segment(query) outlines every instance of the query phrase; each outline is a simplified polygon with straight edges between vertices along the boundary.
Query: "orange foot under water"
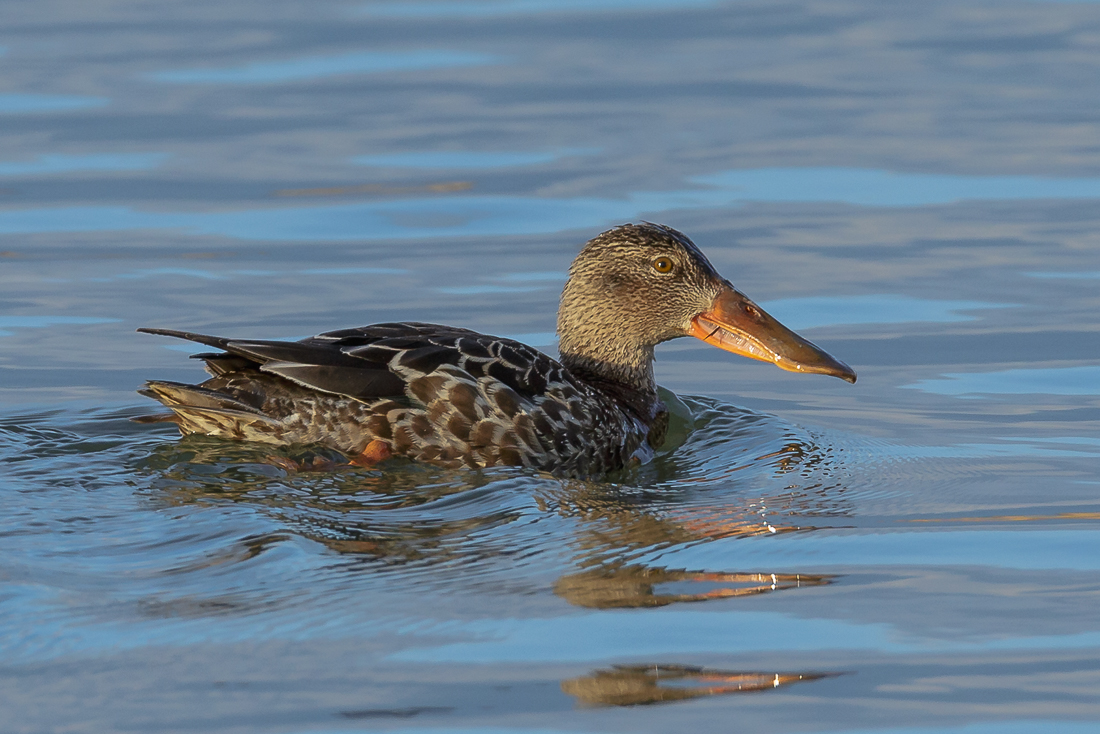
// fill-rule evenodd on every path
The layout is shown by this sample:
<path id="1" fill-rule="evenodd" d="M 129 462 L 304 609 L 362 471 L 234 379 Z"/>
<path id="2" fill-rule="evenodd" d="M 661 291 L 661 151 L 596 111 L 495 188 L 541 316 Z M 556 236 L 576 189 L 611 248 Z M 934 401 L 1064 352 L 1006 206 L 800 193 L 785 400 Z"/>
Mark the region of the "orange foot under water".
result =
<path id="1" fill-rule="evenodd" d="M 350 463 L 368 468 L 372 468 L 377 464 L 389 458 L 393 455 L 390 445 L 386 442 L 379 439 L 375 439 L 368 443 L 361 453 L 351 458 Z"/>
<path id="2" fill-rule="evenodd" d="M 390 446 L 387 442 L 376 439 L 367 444 L 361 453 L 351 457 L 348 464 L 343 464 L 331 458 L 319 456 L 298 460 L 283 456 L 268 456 L 265 462 L 279 467 L 290 474 L 302 472 L 331 472 L 342 466 L 350 466 L 354 465 L 368 468 L 372 468 L 379 463 L 393 456 Z"/>

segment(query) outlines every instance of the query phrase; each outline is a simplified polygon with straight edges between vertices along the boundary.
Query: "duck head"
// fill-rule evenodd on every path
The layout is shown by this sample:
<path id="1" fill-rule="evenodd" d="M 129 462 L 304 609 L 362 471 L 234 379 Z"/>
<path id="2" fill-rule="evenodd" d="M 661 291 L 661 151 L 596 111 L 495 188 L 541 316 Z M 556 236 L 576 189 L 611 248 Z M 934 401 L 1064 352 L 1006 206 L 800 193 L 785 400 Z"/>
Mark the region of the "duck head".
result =
<path id="1" fill-rule="evenodd" d="M 831 375 L 855 383 L 854 370 L 781 324 L 722 277 L 694 244 L 684 234 L 663 225 L 646 223 L 622 225 L 603 233 L 587 243 L 572 264 L 562 296 L 557 327 L 562 362 L 571 369 L 600 378 L 655 390 L 652 371 L 653 349 L 659 343 L 683 336 L 694 336 L 718 348 L 775 365 L 791 372 Z"/>

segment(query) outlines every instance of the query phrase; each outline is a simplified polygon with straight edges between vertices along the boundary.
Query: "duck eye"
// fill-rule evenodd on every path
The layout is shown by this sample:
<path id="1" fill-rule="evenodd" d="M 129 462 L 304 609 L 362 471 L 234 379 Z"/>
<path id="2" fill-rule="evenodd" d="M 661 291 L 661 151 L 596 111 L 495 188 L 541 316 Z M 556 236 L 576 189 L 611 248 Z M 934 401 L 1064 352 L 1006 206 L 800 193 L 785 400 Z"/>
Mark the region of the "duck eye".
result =
<path id="1" fill-rule="evenodd" d="M 664 274 L 670 273 L 674 266 L 670 258 L 664 257 L 659 257 L 652 262 L 652 267 L 658 272 Z"/>

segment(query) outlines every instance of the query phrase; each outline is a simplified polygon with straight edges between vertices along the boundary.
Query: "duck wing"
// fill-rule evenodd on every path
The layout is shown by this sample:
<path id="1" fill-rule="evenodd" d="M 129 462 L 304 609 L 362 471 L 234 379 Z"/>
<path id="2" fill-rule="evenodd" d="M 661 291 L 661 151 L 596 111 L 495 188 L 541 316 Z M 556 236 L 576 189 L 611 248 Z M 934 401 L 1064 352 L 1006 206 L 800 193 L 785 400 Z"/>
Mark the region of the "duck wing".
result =
<path id="1" fill-rule="evenodd" d="M 297 384 L 320 392 L 344 396 L 363 401 L 407 396 L 406 386 L 414 380 L 448 366 L 462 370 L 475 379 L 485 377 L 494 378 L 524 396 L 535 397 L 544 394 L 550 383 L 574 383 L 566 369 L 547 355 L 516 341 L 449 326 L 420 323 L 385 323 L 329 332 L 294 342 L 226 338 L 176 330 L 141 328 L 141 332 L 180 338 L 220 349 L 222 353 L 206 353 L 193 356 L 205 361 L 210 372 L 217 375 L 251 369 L 280 376 Z"/>

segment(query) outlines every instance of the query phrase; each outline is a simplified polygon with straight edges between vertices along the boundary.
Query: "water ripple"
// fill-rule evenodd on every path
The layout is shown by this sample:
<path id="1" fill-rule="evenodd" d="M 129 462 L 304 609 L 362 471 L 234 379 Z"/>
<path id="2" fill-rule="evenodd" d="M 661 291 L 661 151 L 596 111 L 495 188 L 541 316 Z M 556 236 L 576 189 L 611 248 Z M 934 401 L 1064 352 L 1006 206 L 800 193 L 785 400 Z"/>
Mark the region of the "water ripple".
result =
<path id="1" fill-rule="evenodd" d="M 193 437 L 180 439 L 169 429 L 138 426 L 127 420 L 141 408 L 19 414 L 0 419 L 0 460 L 12 511 L 0 519 L 0 552 L 5 553 L 9 605 L 17 617 L 36 616 L 65 632 L 11 644 L 31 657 L 94 644 L 89 634 L 106 620 L 233 620 L 218 634 L 256 636 L 258 620 L 283 634 L 318 634 L 331 625 L 351 626 L 422 607 L 424 597 L 444 593 L 456 609 L 487 591 L 532 596 L 555 594 L 571 604 L 594 609 L 660 606 L 785 591 L 830 583 L 829 576 L 792 569 L 780 546 L 777 555 L 754 543 L 771 537 L 843 528 L 879 500 L 892 475 L 921 476 L 921 461 L 910 448 L 802 428 L 778 418 L 709 399 L 666 395 L 675 410 L 668 444 L 653 462 L 595 481 L 562 480 L 514 468 L 456 472 L 391 460 L 379 471 L 350 466 L 334 452 L 309 447 L 275 448 Z M 749 543 L 753 553 L 718 551 L 729 543 Z M 187 626 L 186 635 L 203 639 L 207 632 Z M 305 464 L 318 471 L 287 471 Z M 378 607 L 363 617 L 364 603 Z"/>

